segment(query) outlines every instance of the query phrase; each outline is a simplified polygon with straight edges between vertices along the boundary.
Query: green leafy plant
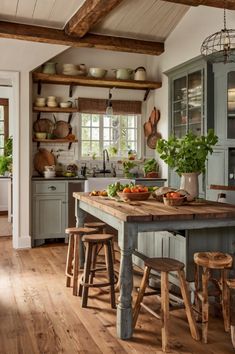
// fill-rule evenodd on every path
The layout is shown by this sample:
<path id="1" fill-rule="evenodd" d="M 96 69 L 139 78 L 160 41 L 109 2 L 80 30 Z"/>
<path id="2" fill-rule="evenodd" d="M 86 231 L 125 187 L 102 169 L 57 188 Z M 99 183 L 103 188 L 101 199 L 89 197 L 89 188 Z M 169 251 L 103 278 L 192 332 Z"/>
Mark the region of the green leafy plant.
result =
<path id="1" fill-rule="evenodd" d="M 0 175 L 4 175 L 7 172 L 12 172 L 12 146 L 13 142 L 12 137 L 9 137 L 6 142 L 4 146 L 4 155 L 2 156 L 0 156 Z"/>
<path id="2" fill-rule="evenodd" d="M 205 166 L 207 159 L 208 153 L 213 153 L 213 146 L 218 142 L 218 137 L 214 133 L 214 132 L 211 128 L 208 132 L 207 136 L 197 136 L 190 132 L 180 139 L 172 136 L 167 140 L 163 139 L 159 139 L 157 145 L 156 149 L 160 157 L 169 167 L 174 168 L 179 175 L 183 173 L 200 172 L 198 173 L 205 172 Z"/>
<path id="3" fill-rule="evenodd" d="M 133 160 L 125 160 L 121 163 L 123 164 L 123 169 L 125 177 L 132 178 L 133 176 L 133 174 L 129 171 L 132 169 L 137 166 L 136 163 L 133 162 Z"/>
<path id="4" fill-rule="evenodd" d="M 151 172 L 158 172 L 159 170 L 159 166 L 157 161 L 153 158 L 151 159 L 149 159 L 144 162 L 143 168 L 145 175 Z"/>

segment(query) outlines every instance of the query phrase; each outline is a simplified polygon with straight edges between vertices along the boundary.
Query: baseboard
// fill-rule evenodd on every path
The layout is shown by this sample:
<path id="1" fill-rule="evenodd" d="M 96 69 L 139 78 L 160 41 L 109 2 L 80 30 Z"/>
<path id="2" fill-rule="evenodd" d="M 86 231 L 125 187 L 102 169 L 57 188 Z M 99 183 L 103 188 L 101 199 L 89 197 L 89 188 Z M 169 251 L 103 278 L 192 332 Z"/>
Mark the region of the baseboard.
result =
<path id="1" fill-rule="evenodd" d="M 16 239 L 15 240 L 13 236 L 13 248 L 16 249 L 24 249 L 31 248 L 31 237 L 29 236 L 21 236 L 23 237 L 19 237 Z"/>

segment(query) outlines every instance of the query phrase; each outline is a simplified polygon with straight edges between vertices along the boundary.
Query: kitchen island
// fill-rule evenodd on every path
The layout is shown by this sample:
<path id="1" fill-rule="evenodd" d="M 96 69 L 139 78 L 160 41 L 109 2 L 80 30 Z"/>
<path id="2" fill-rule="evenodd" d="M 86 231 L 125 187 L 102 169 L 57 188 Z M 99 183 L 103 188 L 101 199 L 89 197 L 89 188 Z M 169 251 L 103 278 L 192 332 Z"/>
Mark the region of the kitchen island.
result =
<path id="1" fill-rule="evenodd" d="M 213 238 L 215 235 L 216 245 L 212 250 L 226 250 L 232 253 L 235 242 L 235 206 L 221 203 L 205 201 L 201 202 L 192 202 L 178 207 L 166 206 L 152 198 L 147 201 L 128 203 L 120 202 L 106 198 L 90 196 L 86 193 L 73 193 L 76 200 L 76 208 L 77 226 L 83 225 L 86 212 L 96 216 L 96 217 L 115 228 L 118 232 L 118 243 L 121 252 L 120 271 L 120 301 L 117 308 L 117 334 L 119 338 L 124 339 L 132 338 L 132 292 L 133 284 L 132 261 L 132 254 L 137 247 L 138 233 L 153 231 L 163 231 L 194 230 L 199 232 L 200 243 L 198 245 L 197 234 L 191 236 L 191 242 L 197 244 L 197 251 L 208 249 L 208 251 L 213 243 Z M 187 257 L 192 257 L 192 252 L 193 246 Z M 201 241 L 201 236 L 204 241 L 204 245 Z"/>

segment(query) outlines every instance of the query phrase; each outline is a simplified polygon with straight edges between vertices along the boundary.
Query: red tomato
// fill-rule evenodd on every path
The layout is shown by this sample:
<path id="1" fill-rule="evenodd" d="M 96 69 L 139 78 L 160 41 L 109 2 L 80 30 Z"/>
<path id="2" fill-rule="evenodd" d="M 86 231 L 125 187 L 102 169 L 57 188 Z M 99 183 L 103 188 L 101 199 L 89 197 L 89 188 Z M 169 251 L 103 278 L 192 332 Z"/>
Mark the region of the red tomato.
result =
<path id="1" fill-rule="evenodd" d="M 123 193 L 130 193 L 131 191 L 132 190 L 128 187 L 126 187 L 123 189 Z"/>

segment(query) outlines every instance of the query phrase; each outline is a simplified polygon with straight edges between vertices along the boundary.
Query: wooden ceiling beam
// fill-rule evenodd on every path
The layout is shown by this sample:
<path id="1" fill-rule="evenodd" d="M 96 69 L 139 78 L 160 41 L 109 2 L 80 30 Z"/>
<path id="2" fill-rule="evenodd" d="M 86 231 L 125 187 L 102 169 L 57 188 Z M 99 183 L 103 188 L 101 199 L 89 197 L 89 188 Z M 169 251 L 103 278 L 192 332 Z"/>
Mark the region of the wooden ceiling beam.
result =
<path id="1" fill-rule="evenodd" d="M 89 1 L 91 0 L 86 0 L 83 4 L 74 15 L 68 22 L 65 27 L 65 31 L 68 35 L 72 35 L 76 36 L 80 38 L 84 36 L 92 27 L 106 16 L 110 12 L 124 0 L 95 0 Z"/>
<path id="2" fill-rule="evenodd" d="M 93 48 L 116 51 L 136 53 L 152 55 L 159 55 L 164 52 L 164 43 L 161 42 L 145 41 L 127 38 L 98 35 L 90 33 L 87 34 L 81 39 L 65 34 L 63 30 L 61 30 L 50 28 L 6 22 L 0 21 L 0 38 L 6 38 L 30 41 L 53 44 L 56 44 L 74 47 L 80 47 Z"/>
<path id="3" fill-rule="evenodd" d="M 235 10 L 235 1 L 233 0 L 226 0 L 225 2 L 222 0 L 164 0 L 162 1 L 170 2 L 187 5 L 190 6 L 197 6 L 201 5 L 213 7 L 222 8 L 226 7 L 224 8 L 231 10 Z"/>

